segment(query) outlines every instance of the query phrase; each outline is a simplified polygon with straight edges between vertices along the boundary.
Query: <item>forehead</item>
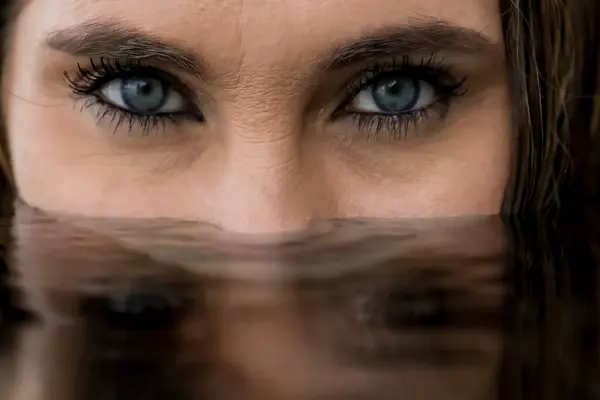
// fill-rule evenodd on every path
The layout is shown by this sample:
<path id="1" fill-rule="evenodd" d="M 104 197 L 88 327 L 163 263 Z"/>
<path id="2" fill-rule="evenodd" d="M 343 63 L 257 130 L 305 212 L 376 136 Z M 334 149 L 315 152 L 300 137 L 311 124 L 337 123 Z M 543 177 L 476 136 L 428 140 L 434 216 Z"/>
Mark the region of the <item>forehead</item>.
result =
<path id="1" fill-rule="evenodd" d="M 188 22 L 204 22 L 216 17 L 222 18 L 224 23 L 236 22 L 239 28 L 252 21 L 259 22 L 277 17 L 282 23 L 296 21 L 306 23 L 316 23 L 337 18 L 358 23 L 362 20 L 366 21 L 375 18 L 383 18 L 389 22 L 394 21 L 401 24 L 411 17 L 430 16 L 459 21 L 464 20 L 468 25 L 474 20 L 480 20 L 480 25 L 483 20 L 498 11 L 498 0 L 397 0 L 174 0 L 167 2 L 160 0 L 30 0 L 30 2 L 41 2 L 56 9 L 68 9 L 81 17 L 87 13 L 91 16 L 101 13 L 111 17 L 122 16 L 144 19 L 150 16 L 161 15 L 164 23 L 173 22 L 172 17 L 185 15 Z"/>
<path id="2" fill-rule="evenodd" d="M 269 58 L 270 50 L 276 51 L 280 56 L 297 56 L 306 57 L 328 45 L 345 39 L 352 40 L 375 30 L 405 25 L 418 21 L 435 19 L 478 31 L 496 41 L 502 40 L 498 0 L 254 0 L 32 0 L 23 17 L 29 19 L 27 26 L 35 26 L 41 39 L 51 31 L 66 28 L 86 22 L 116 21 L 148 32 L 170 41 L 220 57 L 241 56 L 248 60 Z"/>

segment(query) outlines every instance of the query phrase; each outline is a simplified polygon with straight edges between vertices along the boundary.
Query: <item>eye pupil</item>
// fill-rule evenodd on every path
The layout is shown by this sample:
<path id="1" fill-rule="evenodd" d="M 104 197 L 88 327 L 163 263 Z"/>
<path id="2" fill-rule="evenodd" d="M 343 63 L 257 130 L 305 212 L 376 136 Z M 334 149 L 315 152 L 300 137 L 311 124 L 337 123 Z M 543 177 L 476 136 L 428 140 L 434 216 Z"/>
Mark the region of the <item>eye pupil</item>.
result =
<path id="1" fill-rule="evenodd" d="M 373 100 L 380 109 L 386 112 L 393 113 L 398 113 L 409 110 L 415 106 L 419 99 L 421 89 L 419 85 L 419 81 L 414 79 L 400 78 L 386 78 L 380 80 L 373 85 Z"/>
<path id="2" fill-rule="evenodd" d="M 157 79 L 139 78 L 133 78 L 131 79 L 123 79 L 121 86 L 121 96 L 126 105 L 134 111 L 140 113 L 150 113 L 155 112 L 164 106 L 167 99 L 167 87 L 165 83 Z"/>

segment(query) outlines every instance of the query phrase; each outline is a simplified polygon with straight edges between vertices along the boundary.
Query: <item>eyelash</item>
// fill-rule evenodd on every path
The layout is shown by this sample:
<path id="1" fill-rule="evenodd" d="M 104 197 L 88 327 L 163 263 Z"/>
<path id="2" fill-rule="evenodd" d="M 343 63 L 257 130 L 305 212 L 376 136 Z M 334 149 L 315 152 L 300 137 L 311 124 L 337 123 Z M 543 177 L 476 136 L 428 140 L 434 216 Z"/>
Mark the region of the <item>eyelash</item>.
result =
<path id="1" fill-rule="evenodd" d="M 406 56 L 393 59 L 385 63 L 378 63 L 360 72 L 344 89 L 344 101 L 333 117 L 346 115 L 350 116 L 358 127 L 359 133 L 369 139 L 378 137 L 380 133 L 385 132 L 395 139 L 399 140 L 405 138 L 411 126 L 417 127 L 420 122 L 436 115 L 442 118 L 446 115 L 453 100 L 466 94 L 468 90 L 466 77 L 457 78 L 455 74 L 445 65 L 440 57 L 433 55 L 415 62 L 413 58 Z M 436 93 L 436 99 L 432 104 L 421 109 L 394 114 L 354 112 L 348 110 L 349 105 L 357 94 L 379 81 L 387 74 L 392 76 L 397 75 L 420 80 L 432 85 Z"/>
<path id="2" fill-rule="evenodd" d="M 157 79 L 167 83 L 170 87 L 179 92 L 187 99 L 192 99 L 194 95 L 191 89 L 172 76 L 153 67 L 146 66 L 136 61 L 109 60 L 104 57 L 97 62 L 90 58 L 90 68 L 85 68 L 78 63 L 75 77 L 71 78 L 67 72 L 63 73 L 65 80 L 76 98 L 84 100 L 81 111 L 97 107 L 96 118 L 98 122 L 106 118 L 115 124 L 114 129 L 115 133 L 122 125 L 127 125 L 131 132 L 137 124 L 144 134 L 148 134 L 162 126 L 164 128 L 169 123 L 179 126 L 190 119 L 196 122 L 204 122 L 203 115 L 189 100 L 187 112 L 151 114 L 140 114 L 119 108 L 103 100 L 95 93 L 108 83 L 116 79 L 122 79 L 130 77 L 140 77 Z"/>
<path id="3" fill-rule="evenodd" d="M 434 55 L 415 62 L 411 57 L 405 56 L 393 59 L 384 63 L 375 64 L 360 72 L 343 90 L 343 102 L 331 118 L 335 119 L 347 116 L 351 117 L 358 128 L 358 132 L 370 139 L 375 138 L 385 131 L 394 139 L 403 139 L 407 134 L 411 125 L 416 127 L 420 122 L 434 116 L 444 117 L 454 99 L 467 93 L 466 78 L 458 79 L 440 59 Z M 187 99 L 194 99 L 193 91 L 176 78 L 156 68 L 144 65 L 137 61 L 110 60 L 102 58 L 98 61 L 90 60 L 88 69 L 78 64 L 75 77 L 71 78 L 67 72 L 64 73 L 65 81 L 77 98 L 84 100 L 81 110 L 96 108 L 96 117 L 98 122 L 107 118 L 113 123 L 115 132 L 123 125 L 127 125 L 131 132 L 137 124 L 146 135 L 168 123 L 180 125 L 186 121 L 205 122 L 201 112 L 190 100 L 186 112 L 153 114 L 140 114 L 119 108 L 103 100 L 96 92 L 113 80 L 134 77 L 152 78 L 165 82 Z M 393 114 L 354 112 L 349 110 L 348 106 L 359 93 L 382 79 L 386 75 L 397 75 L 424 81 L 434 88 L 436 95 L 435 102 L 421 109 Z"/>

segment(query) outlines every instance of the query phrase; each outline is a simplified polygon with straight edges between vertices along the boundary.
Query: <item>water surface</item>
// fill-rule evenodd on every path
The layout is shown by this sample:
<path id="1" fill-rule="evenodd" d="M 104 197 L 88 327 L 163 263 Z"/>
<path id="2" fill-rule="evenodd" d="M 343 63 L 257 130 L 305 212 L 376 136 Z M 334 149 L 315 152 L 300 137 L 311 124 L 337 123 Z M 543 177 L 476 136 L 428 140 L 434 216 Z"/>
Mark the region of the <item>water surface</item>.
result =
<path id="1" fill-rule="evenodd" d="M 370 221 L 324 221 L 304 232 L 268 237 L 230 235 L 211 226 L 169 221 L 94 220 L 52 215 L 21 207 L 12 220 L 3 222 L 3 253 L 6 269 L 0 294 L 3 316 L 1 328 L 0 398 L 13 400 L 204 399 L 540 399 L 600 399 L 598 387 L 598 249 L 593 218 L 572 217 L 554 221 L 478 217 L 432 220 Z"/>

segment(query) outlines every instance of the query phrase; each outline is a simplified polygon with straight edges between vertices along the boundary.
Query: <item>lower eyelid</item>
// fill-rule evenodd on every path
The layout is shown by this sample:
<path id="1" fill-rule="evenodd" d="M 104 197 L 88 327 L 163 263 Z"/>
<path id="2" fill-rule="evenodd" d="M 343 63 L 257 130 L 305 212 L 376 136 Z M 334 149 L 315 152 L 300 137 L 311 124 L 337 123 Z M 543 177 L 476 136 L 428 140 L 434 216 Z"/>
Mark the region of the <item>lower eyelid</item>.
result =
<path id="1" fill-rule="evenodd" d="M 91 95 L 86 98 L 79 98 L 84 101 L 80 109 L 83 112 L 87 111 L 95 119 L 97 124 L 109 129 L 109 132 L 113 134 L 124 133 L 142 137 L 155 133 L 161 135 L 165 129 L 168 133 L 172 133 L 170 126 L 178 127 L 187 122 L 201 123 L 196 116 L 181 114 L 146 115 L 133 113 L 115 106 L 106 102 L 95 95 Z"/>
<path id="2" fill-rule="evenodd" d="M 196 122 L 204 122 L 204 118 L 199 116 L 202 115 L 194 105 L 195 103 L 194 99 L 178 91 L 177 92 L 179 98 L 185 105 L 189 115 L 195 115 L 192 119 Z M 169 122 L 169 119 L 174 118 L 182 121 L 185 119 L 184 112 L 178 113 L 172 112 L 174 113 L 165 112 L 164 114 L 165 122 Z M 116 110 L 110 112 L 132 113 L 131 117 L 126 118 L 145 118 L 147 121 L 151 116 L 137 116 L 121 106 L 122 110 Z M 372 99 L 369 98 L 368 104 L 373 108 L 369 108 L 370 114 L 383 114 L 378 112 L 377 107 Z M 408 123 L 402 122 L 392 123 L 390 118 L 384 123 L 380 123 L 379 125 L 390 127 L 392 125 L 410 125 L 410 120 Z M 344 110 L 344 114 L 349 115 L 348 105 L 342 107 Z M 363 89 L 363 92 L 368 95 L 370 86 Z M 105 104 L 102 106 L 116 108 L 118 107 L 110 104 Z M 163 118 L 163 113 L 153 115 L 158 118 Z M 367 114 L 368 112 L 356 110 L 352 112 Z M 99 99 L 100 102 L 107 103 L 111 103 L 105 99 Z M 415 111 L 407 111 L 403 114 L 408 114 Z M 436 96 L 435 102 L 439 101 L 439 96 Z M 170 91 L 175 91 L 171 85 L 170 87 Z M 115 119 L 123 119 L 122 117 L 112 118 Z M 388 113 L 387 118 L 391 117 Z M 373 118 L 378 118 L 374 115 Z M 426 119 L 428 117 L 422 117 Z M 352 103 L 348 104 L 351 106 Z M 428 106 L 422 107 L 427 108 Z"/>
<path id="3" fill-rule="evenodd" d="M 391 114 L 347 111 L 337 117 L 341 120 L 350 123 L 354 126 L 354 133 L 368 140 L 376 140 L 380 138 L 384 140 L 402 141 L 411 137 L 426 137 L 439 131 L 447 114 L 452 107 L 455 98 L 460 96 L 454 95 L 447 98 L 443 97 L 437 98 L 435 102 L 428 106 L 398 114 Z"/>

